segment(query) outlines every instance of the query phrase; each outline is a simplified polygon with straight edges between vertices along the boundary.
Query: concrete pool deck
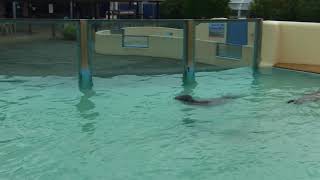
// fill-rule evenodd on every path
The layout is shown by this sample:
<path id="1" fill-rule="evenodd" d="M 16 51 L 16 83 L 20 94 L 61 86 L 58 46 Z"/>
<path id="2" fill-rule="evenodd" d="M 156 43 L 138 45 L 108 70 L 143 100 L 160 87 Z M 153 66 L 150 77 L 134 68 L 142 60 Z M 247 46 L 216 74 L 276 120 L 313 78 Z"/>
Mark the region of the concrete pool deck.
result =
<path id="1" fill-rule="evenodd" d="M 274 65 L 274 67 L 286 69 L 292 70 L 299 71 L 307 72 L 316 73 L 320 74 L 320 65 L 314 65 L 300 64 L 284 63 L 278 63 Z"/>

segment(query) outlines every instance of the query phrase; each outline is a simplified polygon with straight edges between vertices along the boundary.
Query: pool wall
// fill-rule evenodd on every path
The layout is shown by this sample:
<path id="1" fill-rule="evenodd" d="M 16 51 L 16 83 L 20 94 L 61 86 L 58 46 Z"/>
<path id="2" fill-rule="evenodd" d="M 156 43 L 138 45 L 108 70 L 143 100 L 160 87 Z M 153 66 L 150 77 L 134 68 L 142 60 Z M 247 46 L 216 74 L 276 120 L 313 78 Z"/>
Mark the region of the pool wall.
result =
<path id="1" fill-rule="evenodd" d="M 126 27 L 128 28 L 123 28 L 126 35 L 139 36 L 149 36 L 148 47 L 146 48 L 133 48 L 123 47 L 122 43 L 122 34 L 113 34 L 108 30 L 103 30 L 96 33 L 95 49 L 96 53 L 111 55 L 128 55 L 145 56 L 166 58 L 174 60 L 181 60 L 183 56 L 183 29 L 178 29 L 162 27 Z M 196 62 L 201 63 L 215 65 L 224 64 L 237 65 L 241 66 L 246 65 L 251 65 L 251 61 L 253 52 L 254 34 L 254 23 L 250 22 L 248 27 L 248 45 L 242 47 L 242 57 L 241 61 L 233 61 L 229 59 L 221 58 L 216 56 L 217 43 L 225 44 L 226 40 L 226 32 L 225 37 L 213 38 L 209 36 L 209 23 L 202 23 L 196 26 L 196 40 L 195 51 L 196 53 L 195 58 Z"/>
<path id="2" fill-rule="evenodd" d="M 318 23 L 287 22 L 271 21 L 264 21 L 263 24 L 262 47 L 261 56 L 261 62 L 260 66 L 268 67 L 273 66 L 279 63 L 297 64 L 314 65 L 320 65 L 319 52 L 319 46 L 320 38 L 319 34 L 320 30 L 320 24 Z"/>
<path id="3" fill-rule="evenodd" d="M 260 38 L 261 19 L 221 19 L 177 20 L 88 20 L 84 19 L 78 20 L 68 20 L 0 19 L 0 25 L 13 27 L 13 32 L 7 32 L 0 29 L 0 39 L 2 51 L 1 65 L 4 74 L 42 76 L 52 75 L 71 76 L 78 74 L 80 90 L 90 90 L 93 84 L 92 79 L 93 75 L 108 77 L 123 73 L 134 74 L 151 74 L 182 73 L 184 81 L 194 79 L 196 71 L 222 70 L 246 66 L 256 67 L 252 65 L 257 63 Z M 109 70 L 112 65 L 119 71 Z M 133 68 L 128 64 L 135 64 L 138 68 Z M 167 68 L 161 71 L 161 65 Z M 146 70 L 152 66 L 157 68 Z M 237 41 L 240 36 L 241 42 Z M 240 31 L 237 27 L 241 27 Z"/>

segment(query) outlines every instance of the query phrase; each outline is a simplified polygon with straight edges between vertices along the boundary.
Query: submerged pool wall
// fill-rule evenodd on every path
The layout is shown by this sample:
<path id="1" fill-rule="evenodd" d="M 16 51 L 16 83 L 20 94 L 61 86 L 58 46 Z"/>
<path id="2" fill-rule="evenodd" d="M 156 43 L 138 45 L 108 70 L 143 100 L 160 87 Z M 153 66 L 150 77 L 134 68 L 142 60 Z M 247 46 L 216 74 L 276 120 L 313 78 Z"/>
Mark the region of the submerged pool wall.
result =
<path id="1" fill-rule="evenodd" d="M 319 50 L 319 46 L 320 38 L 319 34 L 320 30 L 320 24 L 318 23 L 289 22 L 269 21 L 264 21 L 263 24 L 262 47 L 261 54 L 261 62 L 260 66 L 265 67 L 271 67 L 279 63 L 299 64 L 306 65 L 320 65 Z"/>

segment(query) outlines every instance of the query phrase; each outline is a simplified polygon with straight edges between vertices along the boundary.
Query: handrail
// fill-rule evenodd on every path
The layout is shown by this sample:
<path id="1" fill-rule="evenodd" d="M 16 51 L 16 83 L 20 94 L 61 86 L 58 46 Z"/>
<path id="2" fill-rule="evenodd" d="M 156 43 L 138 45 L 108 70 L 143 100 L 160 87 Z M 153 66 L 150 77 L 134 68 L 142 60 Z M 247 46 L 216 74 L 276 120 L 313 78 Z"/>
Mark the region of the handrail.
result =
<path id="1" fill-rule="evenodd" d="M 87 20 L 89 22 L 174 22 L 181 23 L 192 20 L 196 22 L 204 23 L 209 22 L 207 23 L 214 22 L 237 22 L 241 21 L 250 22 L 257 22 L 262 20 L 259 18 L 248 18 L 246 19 L 84 19 L 82 20 Z M 7 22 L 21 22 L 40 23 L 57 23 L 74 22 L 78 22 L 82 19 L 46 19 L 22 18 L 12 19 L 4 18 L 0 18 L 0 23 Z"/>

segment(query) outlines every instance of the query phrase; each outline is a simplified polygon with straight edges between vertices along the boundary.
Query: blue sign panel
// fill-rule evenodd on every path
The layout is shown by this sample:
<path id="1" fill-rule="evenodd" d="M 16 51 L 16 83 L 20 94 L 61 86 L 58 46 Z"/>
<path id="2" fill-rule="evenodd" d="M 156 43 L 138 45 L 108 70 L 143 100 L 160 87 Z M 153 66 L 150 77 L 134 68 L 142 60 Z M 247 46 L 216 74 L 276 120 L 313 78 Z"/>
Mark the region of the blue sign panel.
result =
<path id="1" fill-rule="evenodd" d="M 148 19 L 149 18 L 155 18 L 155 14 L 154 9 L 155 9 L 154 4 L 149 3 L 145 3 L 147 4 L 144 4 L 143 8 L 144 14 L 144 18 Z"/>
<path id="2" fill-rule="evenodd" d="M 225 24 L 223 23 L 209 23 L 209 36 L 212 37 L 219 37 L 223 38 L 225 34 Z"/>
<path id="3" fill-rule="evenodd" d="M 248 24 L 246 21 L 240 22 L 234 21 L 236 22 L 229 22 L 227 28 L 227 42 L 228 44 L 239 45 L 247 45 L 248 43 Z"/>

